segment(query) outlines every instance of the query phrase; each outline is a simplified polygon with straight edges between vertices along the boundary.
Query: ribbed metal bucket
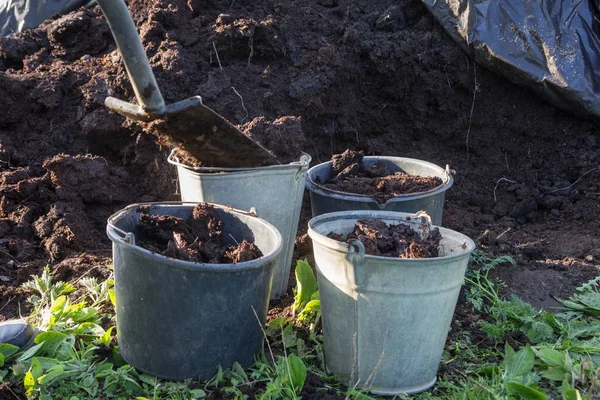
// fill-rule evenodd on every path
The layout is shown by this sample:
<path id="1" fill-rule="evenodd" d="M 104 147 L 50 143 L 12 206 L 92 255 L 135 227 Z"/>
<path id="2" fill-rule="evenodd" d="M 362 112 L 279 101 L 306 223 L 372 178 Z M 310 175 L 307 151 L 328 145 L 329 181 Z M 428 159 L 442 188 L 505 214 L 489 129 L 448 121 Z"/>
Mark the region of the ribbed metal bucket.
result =
<path id="1" fill-rule="evenodd" d="M 282 248 L 281 235 L 272 225 L 247 213 L 215 205 L 217 213 L 223 222 L 223 236 L 227 240 L 240 242 L 245 239 L 253 241 L 265 256 L 255 260 L 234 264 L 201 264 L 169 258 L 149 251 L 135 244 L 135 236 L 138 232 L 140 206 L 148 206 L 151 214 L 189 218 L 196 203 L 167 202 L 131 205 L 111 216 L 108 221 L 107 233 L 113 244 L 117 329 L 120 353 L 127 362 L 143 372 L 163 378 L 174 380 L 211 378 L 219 365 L 227 369 L 237 361 L 243 366 L 250 366 L 261 349 L 263 336 L 261 324 L 265 323 L 275 262 Z"/>
<path id="2" fill-rule="evenodd" d="M 168 159 L 169 163 L 177 166 L 182 201 L 207 202 L 228 205 L 238 209 L 247 210 L 254 208 L 258 216 L 273 224 L 281 233 L 283 240 L 283 249 L 276 266 L 271 295 L 272 299 L 280 297 L 286 292 L 288 283 L 295 241 L 308 167 L 311 157 L 305 153 L 298 162 L 282 165 L 251 168 L 193 168 L 180 163 L 173 151 Z"/>
<path id="3" fill-rule="evenodd" d="M 363 158 L 363 162 L 367 165 L 371 165 L 377 161 L 384 161 L 389 167 L 391 171 L 398 172 L 402 171 L 414 175 L 438 177 L 444 181 L 442 185 L 429 191 L 396 196 L 381 204 L 378 203 L 369 196 L 346 193 L 329 189 L 317 182 L 325 182 L 332 178 L 332 161 L 319 164 L 309 169 L 306 186 L 310 193 L 312 215 L 316 216 L 332 212 L 351 210 L 377 210 L 407 212 L 425 211 L 431 216 L 432 222 L 436 225 L 441 225 L 443 213 L 445 193 L 454 183 L 448 166 L 444 169 L 432 163 L 415 159 L 398 157 L 372 156 Z"/>
<path id="4" fill-rule="evenodd" d="M 348 211 L 321 215 L 310 220 L 308 233 L 313 243 L 321 305 L 326 364 L 331 373 L 347 377 L 352 387 L 357 386 L 379 394 L 390 395 L 421 392 L 433 386 L 468 261 L 475 244 L 468 237 L 448 229 L 441 228 L 441 257 L 425 259 L 403 259 L 365 255 L 362 243 L 356 241 L 350 245 L 327 238 L 330 232 L 345 234 L 351 232 L 358 219 L 379 218 L 390 224 L 409 223 L 418 230 L 423 221 L 413 214 L 378 211 Z"/>

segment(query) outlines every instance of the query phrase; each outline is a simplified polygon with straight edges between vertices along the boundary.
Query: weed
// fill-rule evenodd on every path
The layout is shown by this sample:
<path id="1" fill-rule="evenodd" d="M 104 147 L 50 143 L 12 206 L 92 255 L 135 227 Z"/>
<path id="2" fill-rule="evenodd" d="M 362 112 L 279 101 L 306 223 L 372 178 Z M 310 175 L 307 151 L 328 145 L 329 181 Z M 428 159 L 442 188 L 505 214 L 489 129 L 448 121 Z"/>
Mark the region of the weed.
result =
<path id="1" fill-rule="evenodd" d="M 265 335 L 272 348 L 280 349 L 283 354 L 271 354 L 268 360 L 263 351 L 249 370 L 236 363 L 231 369 L 218 368 L 215 376 L 209 381 L 168 382 L 138 372 L 121 358 L 113 340 L 114 326 L 107 327 L 101 322 L 114 321 L 114 297 L 112 276 L 103 282 L 93 278 L 81 278 L 76 287 L 65 282 L 54 282 L 48 268 L 23 286 L 32 293 L 33 312 L 28 318 L 43 329 L 30 349 L 21 351 L 15 346 L 0 343 L 0 380 L 5 381 L 21 381 L 29 399 L 88 399 L 185 400 L 223 397 L 236 400 L 254 398 L 266 400 L 285 399 L 300 399 L 309 373 L 316 374 L 325 382 L 322 390 L 333 390 L 347 399 L 371 400 L 379 397 L 358 388 L 346 388 L 340 380 L 326 374 L 322 335 L 319 331 L 320 304 L 316 279 L 307 261 L 299 261 L 296 270 L 298 285 L 294 302 L 295 320 L 273 319 L 265 329 Z M 580 287 L 572 297 L 561 301 L 568 311 L 558 314 L 539 311 L 517 297 L 502 298 L 503 284 L 490 278 L 489 272 L 501 264 L 515 261 L 507 257 L 494 258 L 478 250 L 472 257 L 473 268 L 467 273 L 465 291 L 467 300 L 483 332 L 492 340 L 476 344 L 470 331 L 454 332 L 442 359 L 442 370 L 437 385 L 429 391 L 414 396 L 398 395 L 397 399 L 501 400 L 541 399 L 590 400 L 600 397 L 600 361 L 599 278 Z M 526 343 L 511 340 L 511 345 L 504 342 L 507 335 L 513 338 L 518 332 Z"/>

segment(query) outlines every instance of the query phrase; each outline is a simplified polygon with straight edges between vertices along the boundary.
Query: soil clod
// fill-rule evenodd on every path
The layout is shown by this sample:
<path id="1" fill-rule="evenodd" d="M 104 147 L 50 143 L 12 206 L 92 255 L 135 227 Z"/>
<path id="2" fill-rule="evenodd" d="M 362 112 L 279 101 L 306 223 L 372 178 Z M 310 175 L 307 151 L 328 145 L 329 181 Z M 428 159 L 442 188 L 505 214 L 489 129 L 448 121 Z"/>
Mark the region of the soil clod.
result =
<path id="1" fill-rule="evenodd" d="M 364 244 L 366 254 L 371 255 L 378 256 L 402 258 L 434 258 L 439 256 L 439 247 L 442 237 L 438 228 L 431 230 L 424 231 L 423 236 L 409 225 L 405 224 L 389 225 L 383 221 L 378 219 L 363 219 L 357 221 L 353 230 L 344 239 L 344 236 L 333 232 L 328 235 L 329 238 L 350 243 L 355 240 L 358 240 Z"/>
<path id="2" fill-rule="evenodd" d="M 141 234 L 138 244 L 142 247 L 149 250 L 169 257 L 188 261 L 204 263 L 236 263 L 250 261 L 260 257 L 263 255 L 255 244 L 244 240 L 234 245 L 226 243 L 223 237 L 223 223 L 218 216 L 213 206 L 205 203 L 199 203 L 194 209 L 191 217 L 187 219 L 166 215 L 152 215 L 147 213 L 148 209 L 142 209 L 139 226 Z"/>
<path id="3" fill-rule="evenodd" d="M 348 150 L 343 153 L 332 156 L 332 169 L 334 176 L 322 185 L 336 191 L 370 196 L 378 202 L 382 203 L 394 197 L 401 195 L 428 191 L 442 185 L 443 181 L 438 177 L 414 175 L 399 171 L 393 171 L 382 161 L 378 161 L 370 165 L 365 165 L 363 161 L 364 153 Z"/>

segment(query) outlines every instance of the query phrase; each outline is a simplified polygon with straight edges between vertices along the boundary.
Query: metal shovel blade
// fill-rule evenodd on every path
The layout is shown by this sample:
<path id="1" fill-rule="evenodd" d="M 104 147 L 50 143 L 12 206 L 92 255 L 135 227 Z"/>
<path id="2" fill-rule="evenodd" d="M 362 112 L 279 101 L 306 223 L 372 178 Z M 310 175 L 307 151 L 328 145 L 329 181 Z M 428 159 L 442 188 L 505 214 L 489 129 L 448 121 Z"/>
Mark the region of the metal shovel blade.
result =
<path id="1" fill-rule="evenodd" d="M 138 105 L 110 97 L 105 100 L 106 106 L 131 119 L 150 123 L 149 127 L 153 133 L 164 139 L 171 145 L 179 148 L 207 166 L 224 167 L 251 167 L 278 163 L 274 155 L 248 137 L 211 109 L 203 105 L 201 98 L 197 96 L 166 106 L 132 19 L 124 0 L 97 0 L 107 20 L 120 52 L 138 101 Z"/>
<path id="2" fill-rule="evenodd" d="M 245 135 L 225 119 L 202 103 L 201 97 L 197 96 L 167 106 L 161 118 L 151 122 L 149 126 L 150 131 L 160 136 L 166 136 L 167 141 L 172 141 L 170 144 L 197 158 L 201 156 L 202 163 L 209 166 L 230 167 L 251 167 L 278 163 L 274 155 Z"/>

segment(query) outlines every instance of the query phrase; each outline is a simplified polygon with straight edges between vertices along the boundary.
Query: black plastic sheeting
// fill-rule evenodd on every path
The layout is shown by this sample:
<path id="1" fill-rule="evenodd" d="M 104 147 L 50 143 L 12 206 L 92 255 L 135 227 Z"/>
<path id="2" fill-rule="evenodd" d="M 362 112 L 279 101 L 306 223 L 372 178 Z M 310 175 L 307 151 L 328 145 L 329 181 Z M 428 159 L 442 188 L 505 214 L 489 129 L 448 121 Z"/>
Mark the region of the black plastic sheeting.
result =
<path id="1" fill-rule="evenodd" d="M 86 4 L 90 0 L 0 0 L 0 36 L 8 36 L 14 33 L 27 29 L 36 28 L 45 20 L 57 14 L 59 15 L 67 13 Z"/>
<path id="2" fill-rule="evenodd" d="M 585 116 L 600 116 L 600 26 L 597 17 L 600 7 L 599 0 L 422 0 L 444 28 L 476 62 L 518 84 L 532 89 L 541 96 L 560 108 Z"/>

